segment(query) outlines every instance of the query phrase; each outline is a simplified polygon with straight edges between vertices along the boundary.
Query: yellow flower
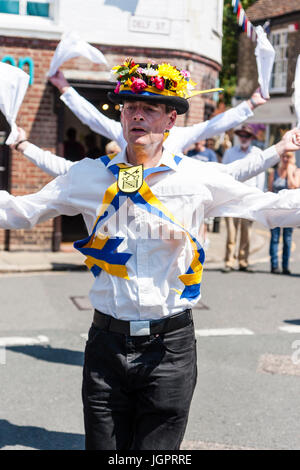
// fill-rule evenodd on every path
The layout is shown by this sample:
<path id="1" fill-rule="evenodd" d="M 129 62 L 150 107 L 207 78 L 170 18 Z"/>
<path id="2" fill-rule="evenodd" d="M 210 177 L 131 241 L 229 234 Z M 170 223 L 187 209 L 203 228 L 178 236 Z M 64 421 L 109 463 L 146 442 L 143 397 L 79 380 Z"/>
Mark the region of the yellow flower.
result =
<path id="1" fill-rule="evenodd" d="M 139 64 L 137 64 L 129 70 L 129 74 L 131 75 L 135 73 L 135 71 L 139 68 Z"/>
<path id="2" fill-rule="evenodd" d="M 173 81 L 178 82 L 183 78 L 180 72 L 174 67 L 169 64 L 163 63 L 158 66 L 158 75 L 164 78 L 164 79 L 168 79 Z"/>

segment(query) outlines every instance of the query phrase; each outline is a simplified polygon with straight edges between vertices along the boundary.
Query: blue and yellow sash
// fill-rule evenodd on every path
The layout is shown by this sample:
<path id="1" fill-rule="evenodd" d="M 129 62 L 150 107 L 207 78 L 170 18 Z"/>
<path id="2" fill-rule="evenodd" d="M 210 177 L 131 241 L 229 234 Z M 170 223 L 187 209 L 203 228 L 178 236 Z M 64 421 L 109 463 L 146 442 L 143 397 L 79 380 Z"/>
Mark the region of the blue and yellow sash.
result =
<path id="1" fill-rule="evenodd" d="M 139 190 L 134 193 L 125 193 L 119 189 L 117 181 L 110 186 L 106 191 L 104 195 L 100 212 L 97 218 L 90 236 L 85 239 L 75 242 L 74 247 L 87 256 L 85 263 L 95 276 L 99 275 L 102 269 L 108 273 L 122 278 L 129 279 L 126 264 L 131 255 L 130 253 L 118 253 L 116 250 L 123 240 L 121 237 L 110 238 L 101 234 L 96 233 L 100 223 L 102 224 L 110 218 L 110 211 L 108 210 L 110 206 L 117 212 L 121 206 L 128 198 L 142 209 L 167 221 L 180 228 L 187 236 L 192 246 L 194 255 L 191 263 L 186 273 L 178 276 L 185 286 L 183 292 L 177 291 L 182 297 L 191 300 L 197 298 L 200 294 L 200 289 L 203 270 L 203 265 L 205 258 L 204 250 L 196 239 L 171 213 L 159 200 L 152 192 L 145 180 L 146 177 L 153 173 L 172 170 L 167 166 L 160 166 L 144 170 L 144 180 Z M 99 157 L 102 162 L 113 174 L 117 179 L 120 168 L 128 168 L 123 164 L 118 164 L 107 166 L 115 154 Z M 178 166 L 182 157 L 174 156 L 174 160 Z"/>

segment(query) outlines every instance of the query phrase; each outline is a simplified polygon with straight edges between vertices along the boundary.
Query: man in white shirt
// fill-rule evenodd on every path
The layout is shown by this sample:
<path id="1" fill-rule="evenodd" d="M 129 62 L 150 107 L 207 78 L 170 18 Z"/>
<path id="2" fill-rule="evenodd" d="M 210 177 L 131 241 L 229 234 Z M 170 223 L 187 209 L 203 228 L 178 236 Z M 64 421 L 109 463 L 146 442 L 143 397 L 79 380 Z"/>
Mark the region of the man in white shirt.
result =
<path id="1" fill-rule="evenodd" d="M 223 272 L 228 273 L 234 269 L 235 261 L 235 255 L 238 231 L 240 230 L 240 237 L 238 245 L 238 253 L 237 257 L 239 264 L 239 270 L 251 272 L 249 265 L 250 235 L 251 231 L 252 221 L 245 219 L 228 217 L 230 218 L 225 218 L 227 233 L 225 260 L 225 265 Z M 252 145 L 252 140 L 256 138 L 256 136 L 252 128 L 248 125 L 243 125 L 241 128 L 236 130 L 235 133 L 239 138 L 240 144 L 227 149 L 223 157 L 223 164 L 227 165 L 227 164 L 244 159 L 251 152 L 260 152 L 259 148 Z M 262 191 L 264 190 L 265 180 L 265 173 L 260 173 L 260 174 L 246 181 L 247 185 L 258 188 Z"/>
<path id="2" fill-rule="evenodd" d="M 87 449 L 112 450 L 179 450 L 186 426 L 197 373 L 195 339 L 191 309 L 199 300 L 204 258 L 204 252 L 196 237 L 205 217 L 224 216 L 244 217 L 258 220 L 268 226 L 296 226 L 300 224 L 300 190 L 290 190 L 284 194 L 265 193 L 236 181 L 227 174 L 215 171 L 210 164 L 199 162 L 187 157 L 175 156 L 163 148 L 164 132 L 173 128 L 177 114 L 187 112 L 189 102 L 181 94 L 183 89 L 189 95 L 188 83 L 183 72 L 171 67 L 161 70 L 152 64 L 138 72 L 130 62 L 117 67 L 117 72 L 127 69 L 127 77 L 110 97 L 113 102 L 123 104 L 121 118 L 127 147 L 115 156 L 104 156 L 97 160 L 85 159 L 73 165 L 68 172 L 52 181 L 39 192 L 28 196 L 14 197 L 0 190 L 0 227 L 5 229 L 26 228 L 60 214 L 73 215 L 82 213 L 90 233 L 88 239 L 76 242 L 76 247 L 87 257 L 86 263 L 96 278 L 89 296 L 95 311 L 86 347 L 83 377 L 83 399 Z M 300 130 L 289 131 L 270 151 L 280 154 L 288 150 L 294 151 L 300 148 Z M 166 75 L 170 77 L 166 84 L 162 80 Z"/>

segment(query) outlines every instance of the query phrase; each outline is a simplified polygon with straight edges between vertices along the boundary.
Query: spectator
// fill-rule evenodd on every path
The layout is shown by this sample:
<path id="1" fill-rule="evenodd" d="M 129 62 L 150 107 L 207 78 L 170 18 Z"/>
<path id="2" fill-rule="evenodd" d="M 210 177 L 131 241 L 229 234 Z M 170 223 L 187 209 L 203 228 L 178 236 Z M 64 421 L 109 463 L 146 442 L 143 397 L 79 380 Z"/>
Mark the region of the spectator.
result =
<path id="1" fill-rule="evenodd" d="M 277 193 L 283 189 L 295 189 L 300 187 L 300 169 L 297 168 L 296 163 L 295 154 L 292 152 L 287 152 L 282 155 L 277 168 L 269 173 L 268 184 L 268 190 Z M 289 262 L 292 238 L 293 228 L 285 227 L 283 230 L 282 274 L 290 275 L 291 273 L 289 269 Z M 278 248 L 280 236 L 280 227 L 271 229 L 270 249 L 271 273 L 279 274 L 280 270 L 278 266 Z"/>
<path id="2" fill-rule="evenodd" d="M 208 162 L 217 162 L 218 160 L 215 152 L 212 150 L 206 147 L 205 143 L 205 139 L 200 141 L 196 142 L 194 147 L 192 150 L 188 151 L 187 156 L 194 158 L 201 161 Z"/>
<path id="3" fill-rule="evenodd" d="M 228 273 L 234 269 L 236 244 L 237 240 L 237 233 L 240 226 L 240 234 L 238 259 L 239 263 L 239 270 L 244 271 L 251 271 L 248 266 L 248 262 L 250 243 L 250 232 L 252 224 L 250 220 L 228 217 L 230 218 L 225 218 L 227 231 L 227 235 L 225 261 L 225 265 L 223 272 Z M 236 160 L 244 158 L 257 147 L 252 146 L 252 139 L 257 138 L 250 126 L 244 125 L 234 133 L 239 137 L 240 144 L 227 149 L 223 157 L 223 163 L 228 164 Z M 250 186 L 255 186 L 262 190 L 264 189 L 265 176 L 263 173 L 245 182 Z"/>
<path id="4" fill-rule="evenodd" d="M 95 134 L 91 133 L 90 133 L 85 136 L 85 144 L 87 148 L 87 152 L 85 154 L 86 157 L 91 158 L 93 159 L 98 157 L 101 155 L 101 151 L 96 142 L 96 138 Z"/>
<path id="5" fill-rule="evenodd" d="M 105 147 L 105 153 L 106 155 L 115 153 L 119 153 L 121 150 L 118 144 L 115 141 L 111 141 L 107 143 Z"/>
<path id="6" fill-rule="evenodd" d="M 81 143 L 76 140 L 76 137 L 77 133 L 76 129 L 71 127 L 67 131 L 67 139 L 64 143 L 64 157 L 72 161 L 77 161 L 81 159 L 85 156 L 85 152 L 84 148 Z"/>

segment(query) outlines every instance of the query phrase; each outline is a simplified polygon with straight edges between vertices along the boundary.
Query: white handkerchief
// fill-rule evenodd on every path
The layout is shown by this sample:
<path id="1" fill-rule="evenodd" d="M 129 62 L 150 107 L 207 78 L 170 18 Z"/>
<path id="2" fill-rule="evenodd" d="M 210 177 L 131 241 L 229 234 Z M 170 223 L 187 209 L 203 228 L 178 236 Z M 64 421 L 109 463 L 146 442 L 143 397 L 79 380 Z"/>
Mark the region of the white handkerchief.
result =
<path id="1" fill-rule="evenodd" d="M 15 123 L 18 112 L 24 98 L 30 79 L 29 75 L 19 68 L 0 61 L 0 108 L 11 128 L 11 132 L 8 137 L 5 143 L 8 145 L 15 143 L 18 135 L 17 125 Z"/>
<path id="2" fill-rule="evenodd" d="M 257 65 L 258 75 L 258 80 L 261 90 L 262 96 L 267 99 L 269 96 L 269 85 L 271 77 L 271 74 L 275 58 L 275 51 L 273 47 L 269 41 L 266 34 L 261 26 L 257 26 L 255 29 L 257 36 L 257 44 L 255 49 L 255 53 Z"/>
<path id="3" fill-rule="evenodd" d="M 297 117 L 297 127 L 300 128 L 300 56 L 299 54 L 297 61 L 295 74 L 294 85 L 294 102 L 295 110 Z"/>
<path id="4" fill-rule="evenodd" d="M 79 56 L 83 56 L 95 63 L 102 64 L 108 64 L 102 52 L 97 49 L 81 39 L 75 32 L 71 32 L 63 35 L 62 39 L 59 43 L 56 49 L 51 62 L 50 67 L 48 74 L 49 77 L 53 76 L 59 68 L 61 64 L 68 60 Z"/>

